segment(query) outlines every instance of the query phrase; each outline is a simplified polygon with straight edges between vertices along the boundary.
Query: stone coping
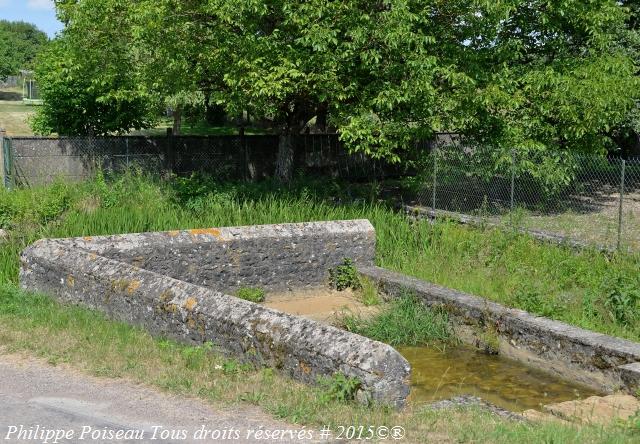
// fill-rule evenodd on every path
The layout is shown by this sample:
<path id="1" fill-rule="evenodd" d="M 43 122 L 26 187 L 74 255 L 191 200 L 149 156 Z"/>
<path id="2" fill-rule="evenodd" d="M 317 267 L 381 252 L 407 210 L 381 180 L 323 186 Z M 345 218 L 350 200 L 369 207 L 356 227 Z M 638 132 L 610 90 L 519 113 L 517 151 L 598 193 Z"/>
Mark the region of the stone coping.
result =
<path id="1" fill-rule="evenodd" d="M 98 253 L 104 253 L 110 250 L 126 251 L 151 246 L 162 248 L 169 246 L 211 243 L 223 243 L 238 240 L 273 239 L 295 239 L 310 236 L 319 237 L 323 235 L 334 235 L 365 234 L 373 237 L 375 243 L 375 231 L 368 219 L 356 220 L 295 223 L 226 227 L 221 227 L 155 232 L 100 236 L 91 236 L 74 238 L 54 239 L 63 244 L 88 250 Z"/>

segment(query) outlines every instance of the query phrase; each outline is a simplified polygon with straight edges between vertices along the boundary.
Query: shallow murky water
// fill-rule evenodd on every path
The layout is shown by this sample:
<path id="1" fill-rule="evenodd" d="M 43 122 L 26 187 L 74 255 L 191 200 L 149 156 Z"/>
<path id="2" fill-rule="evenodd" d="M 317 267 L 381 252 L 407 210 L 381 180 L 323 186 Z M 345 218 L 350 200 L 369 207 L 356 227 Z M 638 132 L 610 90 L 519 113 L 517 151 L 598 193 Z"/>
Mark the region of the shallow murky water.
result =
<path id="1" fill-rule="evenodd" d="M 514 412 L 518 412 L 530 409 L 539 409 L 543 405 L 584 398 L 599 394 L 592 389 L 566 381 L 506 358 L 488 355 L 468 346 L 455 346 L 440 350 L 428 347 L 407 347 L 397 349 L 412 364 L 412 390 L 409 400 L 413 403 L 432 402 L 462 395 L 472 395 L 477 396 L 493 404 Z"/>

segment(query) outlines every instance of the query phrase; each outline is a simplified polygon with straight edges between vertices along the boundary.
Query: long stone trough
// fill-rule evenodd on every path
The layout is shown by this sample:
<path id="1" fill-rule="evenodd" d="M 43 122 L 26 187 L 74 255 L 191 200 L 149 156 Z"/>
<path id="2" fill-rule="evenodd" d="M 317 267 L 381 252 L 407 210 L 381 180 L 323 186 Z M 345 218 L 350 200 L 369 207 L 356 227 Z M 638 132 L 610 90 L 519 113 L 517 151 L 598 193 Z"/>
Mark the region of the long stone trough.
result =
<path id="1" fill-rule="evenodd" d="M 113 319 L 143 327 L 155 335 L 171 337 L 184 342 L 199 344 L 211 342 L 221 351 L 245 361 L 272 367 L 303 382 L 314 383 L 322 376 L 328 377 L 339 373 L 356 378 L 362 383 L 357 399 L 386 403 L 401 407 L 409 394 L 410 365 L 393 347 L 330 326 L 261 306 L 229 295 L 242 286 L 257 286 L 271 290 L 293 290 L 326 285 L 329 270 L 349 257 L 359 266 L 372 266 L 375 254 L 375 231 L 367 220 L 358 220 L 180 231 L 85 238 L 40 240 L 24 250 L 21 257 L 20 284 L 25 289 L 48 293 L 64 303 L 77 304 L 101 311 Z"/>
<path id="2" fill-rule="evenodd" d="M 497 343 L 500 355 L 513 359 L 571 381 L 578 382 L 605 393 L 624 392 L 635 394 L 640 388 L 640 344 L 630 341 L 583 329 L 561 322 L 535 315 L 522 310 L 510 308 L 476 296 L 437 285 L 379 267 L 364 266 L 359 270 L 362 275 L 376 282 L 382 293 L 391 298 L 403 297 L 408 294 L 416 295 L 425 305 L 446 311 L 458 338 L 465 342 L 482 348 L 488 337 L 492 337 Z"/>

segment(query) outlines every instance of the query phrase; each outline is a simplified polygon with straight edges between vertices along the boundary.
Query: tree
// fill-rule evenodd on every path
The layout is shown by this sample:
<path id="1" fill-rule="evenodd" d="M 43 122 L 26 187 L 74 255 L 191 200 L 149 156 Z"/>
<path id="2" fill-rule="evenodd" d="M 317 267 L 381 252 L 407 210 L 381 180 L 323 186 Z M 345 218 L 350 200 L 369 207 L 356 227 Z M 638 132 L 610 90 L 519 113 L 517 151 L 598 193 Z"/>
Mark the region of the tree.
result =
<path id="1" fill-rule="evenodd" d="M 44 105 L 39 107 L 32 123 L 35 132 L 41 134 L 57 133 L 63 135 L 103 135 L 144 128 L 153 124 L 156 112 L 154 99 L 143 91 L 137 78 L 137 65 L 135 48 L 131 46 L 132 36 L 126 32 L 129 28 L 126 1 L 109 2 L 91 2 L 91 8 L 80 8 L 85 2 L 75 4 L 67 3 L 65 9 L 67 24 L 60 36 L 56 38 L 38 60 L 36 75 Z"/>
<path id="2" fill-rule="evenodd" d="M 31 69 L 36 56 L 48 42 L 48 37 L 34 25 L 22 21 L 14 22 L 4 20 L 0 20 L 0 79 L 5 78 L 10 75 L 16 75 L 20 69 Z"/>
<path id="3" fill-rule="evenodd" d="M 629 15 L 627 21 L 627 27 L 619 32 L 619 48 L 627 53 L 635 63 L 636 67 L 640 67 L 640 4 L 636 1 L 628 0 L 621 3 L 629 9 Z M 637 102 L 635 107 L 630 110 L 622 124 L 613 130 L 613 136 L 617 143 L 624 152 L 634 154 L 640 153 L 640 102 Z M 636 71 L 636 75 L 640 76 L 640 71 Z"/>
<path id="4" fill-rule="evenodd" d="M 133 3 L 120 0 L 67 0 L 63 10 L 73 31 L 65 31 L 71 39 L 87 40 L 85 35 L 107 34 L 119 50 L 102 52 L 108 60 L 124 51 L 136 86 L 159 101 L 183 97 L 201 97 L 206 104 L 222 105 L 230 116 L 247 113 L 270 121 L 281 135 L 277 175 L 286 180 L 290 176 L 293 153 L 292 137 L 303 130 L 313 119 L 336 128 L 351 150 L 401 161 L 404 149 L 415 139 L 425 139 L 442 130 L 462 133 L 469 141 L 497 147 L 498 154 L 516 146 L 543 152 L 554 145 L 569 151 L 602 152 L 611 144 L 611 130 L 625 120 L 640 95 L 635 60 L 620 44 L 619 37 L 630 15 L 616 0 L 506 0 L 498 2 L 479 0 L 344 0 L 339 2 L 278 0 L 141 0 Z M 96 24 L 105 22 L 119 30 L 116 34 Z M 109 22 L 115 13 L 117 26 Z"/>
<path id="5" fill-rule="evenodd" d="M 404 0 L 327 2 L 322 0 L 296 1 L 219 0 L 178 2 L 167 0 L 158 5 L 160 16 L 173 16 L 169 34 L 183 32 L 181 54 L 200 68 L 195 70 L 202 79 L 207 75 L 216 87 L 214 97 L 232 113 L 247 110 L 253 115 L 268 117 L 281 132 L 280 174 L 286 177 L 286 165 L 292 157 L 290 135 L 298 133 L 313 117 L 326 115 L 352 149 L 376 156 L 399 160 L 403 150 L 414 138 L 426 138 L 441 130 L 456 131 L 479 143 L 505 147 L 524 146 L 534 150 L 554 146 L 585 152 L 603 151 L 610 142 L 609 130 L 624 119 L 639 94 L 633 59 L 616 45 L 616 37 L 627 17 L 623 8 L 613 0 L 544 0 L 489 2 L 470 0 L 444 1 L 410 1 Z M 162 42 L 157 40 L 151 45 L 161 48 Z"/>

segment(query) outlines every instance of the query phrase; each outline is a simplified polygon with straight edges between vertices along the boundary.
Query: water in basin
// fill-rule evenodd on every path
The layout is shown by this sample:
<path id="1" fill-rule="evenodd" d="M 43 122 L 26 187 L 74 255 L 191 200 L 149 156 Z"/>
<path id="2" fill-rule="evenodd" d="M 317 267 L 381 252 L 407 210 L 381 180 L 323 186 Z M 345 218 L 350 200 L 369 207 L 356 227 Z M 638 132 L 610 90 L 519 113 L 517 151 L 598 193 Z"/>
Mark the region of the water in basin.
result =
<path id="1" fill-rule="evenodd" d="M 472 395 L 477 396 L 493 404 L 514 412 L 518 412 L 530 409 L 539 409 L 543 405 L 578 399 L 582 399 L 599 393 L 587 387 L 567 381 L 509 359 L 484 353 L 468 346 L 452 346 L 442 349 L 431 347 L 402 347 L 397 350 L 412 364 L 412 386 L 410 403 L 427 403 L 462 395 Z"/>

